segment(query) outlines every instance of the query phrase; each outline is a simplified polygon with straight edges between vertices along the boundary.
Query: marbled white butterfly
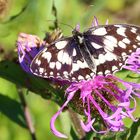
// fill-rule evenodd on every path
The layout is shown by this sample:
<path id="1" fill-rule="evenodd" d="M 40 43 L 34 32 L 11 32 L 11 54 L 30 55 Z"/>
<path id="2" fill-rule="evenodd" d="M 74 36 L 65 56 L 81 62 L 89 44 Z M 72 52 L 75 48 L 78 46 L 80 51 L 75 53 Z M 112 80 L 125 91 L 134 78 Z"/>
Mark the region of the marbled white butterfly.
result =
<path id="1" fill-rule="evenodd" d="M 80 33 L 77 29 L 73 30 L 71 37 L 64 37 L 52 43 L 39 52 L 35 57 L 30 65 L 30 69 L 32 73 L 38 76 L 45 78 L 51 78 L 49 77 L 55 78 L 72 81 L 76 81 L 85 80 L 89 79 L 97 75 L 106 75 L 111 74 L 121 69 L 126 63 L 127 58 L 133 51 L 134 53 L 139 46 L 140 48 L 140 27 L 132 25 L 122 24 L 117 24 L 115 25 L 102 25 L 89 28 L 86 32 Z"/>

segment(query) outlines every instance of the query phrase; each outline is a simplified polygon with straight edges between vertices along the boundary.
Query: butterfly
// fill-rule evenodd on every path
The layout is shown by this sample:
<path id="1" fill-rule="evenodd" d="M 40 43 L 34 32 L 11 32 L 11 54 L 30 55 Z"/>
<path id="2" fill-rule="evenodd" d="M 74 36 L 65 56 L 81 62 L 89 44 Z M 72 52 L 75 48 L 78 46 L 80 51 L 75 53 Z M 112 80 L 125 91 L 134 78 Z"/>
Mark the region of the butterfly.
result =
<path id="1" fill-rule="evenodd" d="M 48 46 L 45 47 L 35 56 L 30 65 L 30 71 L 34 74 L 41 77 L 46 78 L 55 78 L 63 80 L 76 81 L 87 80 L 92 78 L 98 75 L 107 75 L 112 74 L 119 70 L 121 70 L 123 66 L 127 63 L 127 59 L 129 55 L 137 50 L 140 46 L 140 27 L 132 25 L 124 24 L 116 24 L 112 25 L 100 25 L 92 27 L 88 29 L 82 33 L 75 28 L 72 32 L 72 37 L 63 37 L 53 42 Z"/>

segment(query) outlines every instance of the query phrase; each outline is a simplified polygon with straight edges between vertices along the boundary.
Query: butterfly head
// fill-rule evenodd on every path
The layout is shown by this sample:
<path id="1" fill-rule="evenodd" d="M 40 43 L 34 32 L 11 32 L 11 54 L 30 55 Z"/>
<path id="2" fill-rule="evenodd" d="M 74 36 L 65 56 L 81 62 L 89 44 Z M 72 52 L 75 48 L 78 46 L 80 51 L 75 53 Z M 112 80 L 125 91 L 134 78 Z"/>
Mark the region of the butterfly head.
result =
<path id="1" fill-rule="evenodd" d="M 83 42 L 83 35 L 80 31 L 80 25 L 78 23 L 72 32 L 73 36 L 73 39 L 74 37 L 77 42 L 78 40 L 78 43 L 82 44 Z"/>
<path id="2" fill-rule="evenodd" d="M 78 35 L 76 34 L 80 33 L 80 25 L 78 23 L 74 29 L 73 28 L 72 34 L 74 35 Z"/>

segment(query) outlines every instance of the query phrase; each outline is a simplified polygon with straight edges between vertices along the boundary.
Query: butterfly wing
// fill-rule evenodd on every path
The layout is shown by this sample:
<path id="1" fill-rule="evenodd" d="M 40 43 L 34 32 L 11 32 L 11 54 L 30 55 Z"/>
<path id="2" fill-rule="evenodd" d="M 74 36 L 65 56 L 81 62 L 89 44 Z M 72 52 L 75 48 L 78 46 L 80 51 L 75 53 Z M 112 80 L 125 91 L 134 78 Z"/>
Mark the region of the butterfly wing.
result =
<path id="1" fill-rule="evenodd" d="M 31 72 L 36 75 L 45 78 L 51 78 L 63 79 L 72 81 L 79 80 L 82 78 L 85 79 L 82 76 L 86 75 L 86 73 L 91 73 L 91 70 L 89 70 L 87 65 L 83 58 L 79 49 L 76 43 L 72 37 L 68 38 L 62 39 L 61 40 L 56 42 L 49 46 L 44 48 L 40 53 L 36 55 L 31 64 L 30 67 Z M 77 71 L 77 72 L 75 75 L 74 72 Z M 80 65 L 79 63 L 80 61 Z M 86 65 L 86 69 L 85 67 Z M 84 70 L 83 68 L 84 66 Z"/>
<path id="2" fill-rule="evenodd" d="M 124 24 L 124 25 L 121 24 L 117 25 L 107 25 L 94 27 L 83 33 L 83 42 L 78 44 L 78 40 L 73 37 L 68 38 L 64 38 L 60 40 L 55 42 L 49 46 L 44 48 L 40 53 L 36 55 L 31 64 L 30 67 L 31 72 L 36 75 L 45 78 L 50 78 L 50 77 L 68 80 L 73 81 L 79 81 L 85 79 L 89 79 L 96 75 L 104 75 L 111 74 L 120 69 L 124 66 L 128 57 L 131 53 L 136 51 L 136 49 L 140 47 L 140 27 L 129 25 Z M 89 67 L 89 61 L 87 65 L 87 58 L 85 54 L 83 57 L 83 52 L 81 54 L 81 48 L 82 46 L 82 51 L 87 51 L 87 49 L 91 57 L 94 65 L 95 63 L 94 70 Z"/>
<path id="3" fill-rule="evenodd" d="M 85 43 L 89 51 L 93 57 L 95 62 L 95 64 L 97 67 L 96 71 L 96 75 L 104 75 L 111 74 L 121 69 L 125 64 L 128 57 L 131 53 L 136 51 L 136 49 L 140 47 L 140 27 L 135 26 L 131 25 L 121 24 L 117 24 L 119 25 L 107 25 L 94 27 L 89 29 L 88 31 L 84 32 Z"/>

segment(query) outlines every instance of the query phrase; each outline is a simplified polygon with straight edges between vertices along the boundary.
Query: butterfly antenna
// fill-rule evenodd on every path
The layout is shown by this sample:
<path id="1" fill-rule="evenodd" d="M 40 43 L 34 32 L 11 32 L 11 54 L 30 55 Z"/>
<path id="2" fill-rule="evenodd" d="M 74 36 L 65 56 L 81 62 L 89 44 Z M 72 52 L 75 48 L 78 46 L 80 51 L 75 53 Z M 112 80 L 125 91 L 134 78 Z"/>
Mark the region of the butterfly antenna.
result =
<path id="1" fill-rule="evenodd" d="M 63 23 L 58 21 L 58 24 L 61 24 L 71 28 L 73 31 L 74 29 L 71 25 L 64 23 Z M 56 20 L 46 20 L 49 22 L 54 22 Z"/>
<path id="2" fill-rule="evenodd" d="M 92 7 L 96 5 L 88 5 L 84 10 L 84 12 L 83 12 L 85 16 L 88 15 L 89 16 L 88 12 L 92 9 L 90 8 L 94 8 Z"/>

